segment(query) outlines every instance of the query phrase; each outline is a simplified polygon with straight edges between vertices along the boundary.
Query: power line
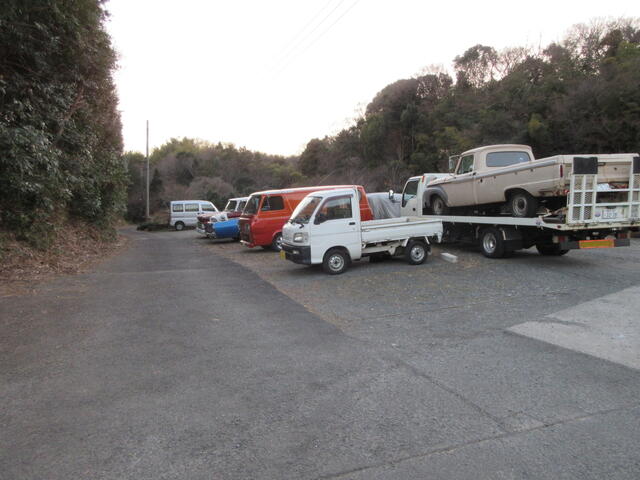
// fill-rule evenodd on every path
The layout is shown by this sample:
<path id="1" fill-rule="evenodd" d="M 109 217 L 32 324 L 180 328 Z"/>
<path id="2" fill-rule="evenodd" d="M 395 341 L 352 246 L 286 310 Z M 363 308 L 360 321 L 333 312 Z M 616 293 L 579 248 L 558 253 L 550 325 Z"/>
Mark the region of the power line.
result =
<path id="1" fill-rule="evenodd" d="M 334 0 L 329 0 L 321 9 L 317 11 L 310 21 L 308 21 L 302 29 L 298 31 L 296 35 L 291 39 L 288 46 L 282 50 L 279 56 L 280 57 L 287 54 L 291 46 L 295 46 L 296 41 L 305 30 L 317 19 L 320 15 Z"/>
<path id="2" fill-rule="evenodd" d="M 295 45 L 293 49 L 289 50 L 287 54 L 282 57 L 277 63 L 286 64 L 287 59 L 314 33 L 317 31 L 317 30 L 344 2 L 344 0 L 340 0 L 336 6 L 309 32 Z M 283 70 L 284 69 L 280 69 L 278 73 Z"/>
<path id="3" fill-rule="evenodd" d="M 277 73 L 278 74 L 283 72 L 293 61 L 301 56 L 305 53 L 323 37 L 330 31 L 332 27 L 336 25 L 340 20 L 360 2 L 360 0 L 357 0 L 349 7 L 332 23 L 314 39 L 300 52 L 282 67 Z"/>

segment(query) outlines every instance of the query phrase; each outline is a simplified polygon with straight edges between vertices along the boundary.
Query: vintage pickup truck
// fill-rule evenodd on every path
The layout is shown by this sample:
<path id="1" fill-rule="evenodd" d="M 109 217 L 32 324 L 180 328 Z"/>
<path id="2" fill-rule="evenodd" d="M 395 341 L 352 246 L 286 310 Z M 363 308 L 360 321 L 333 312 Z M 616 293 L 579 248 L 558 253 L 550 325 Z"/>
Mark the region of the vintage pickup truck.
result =
<path id="1" fill-rule="evenodd" d="M 428 185 L 424 194 L 425 208 L 434 215 L 469 214 L 470 207 L 487 214 L 509 214 L 515 217 L 532 217 L 553 211 L 565 205 L 571 173 L 597 174 L 598 187 L 607 191 L 609 196 L 626 195 L 631 171 L 640 168 L 640 158 L 637 153 L 561 155 L 535 160 L 530 146 L 509 144 L 480 147 L 450 158 L 450 167 L 453 173 L 445 177 L 432 180 Z"/>

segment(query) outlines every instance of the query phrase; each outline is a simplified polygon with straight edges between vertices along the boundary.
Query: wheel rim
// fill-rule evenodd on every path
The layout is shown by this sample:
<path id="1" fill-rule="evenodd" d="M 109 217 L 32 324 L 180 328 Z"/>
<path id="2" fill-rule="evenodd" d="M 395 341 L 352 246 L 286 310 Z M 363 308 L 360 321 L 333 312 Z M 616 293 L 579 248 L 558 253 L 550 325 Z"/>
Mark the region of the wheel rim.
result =
<path id="1" fill-rule="evenodd" d="M 343 268 L 344 264 L 344 258 L 339 254 L 334 254 L 330 256 L 329 261 L 329 266 L 332 271 L 339 271 Z"/>
<path id="2" fill-rule="evenodd" d="M 183 225 L 182 223 L 178 223 L 177 225 L 176 223 L 176 228 L 179 232 L 180 231 L 183 229 Z"/>
<path id="3" fill-rule="evenodd" d="M 410 251 L 410 255 L 412 260 L 418 262 L 422 261 L 425 255 L 425 251 L 424 248 L 418 245 L 414 245 L 411 249 Z"/>
<path id="4" fill-rule="evenodd" d="M 278 235 L 275 240 L 275 245 L 277 250 L 281 250 L 282 248 L 282 241 L 283 243 L 282 236 L 280 235 Z"/>
<path id="5" fill-rule="evenodd" d="M 513 199 L 512 204 L 512 208 L 514 213 L 521 216 L 525 214 L 527 209 L 527 200 L 520 196 L 518 196 Z"/>
<path id="6" fill-rule="evenodd" d="M 497 239 L 493 233 L 487 233 L 483 238 L 483 247 L 485 251 L 489 253 L 493 253 L 495 251 L 497 243 Z"/>

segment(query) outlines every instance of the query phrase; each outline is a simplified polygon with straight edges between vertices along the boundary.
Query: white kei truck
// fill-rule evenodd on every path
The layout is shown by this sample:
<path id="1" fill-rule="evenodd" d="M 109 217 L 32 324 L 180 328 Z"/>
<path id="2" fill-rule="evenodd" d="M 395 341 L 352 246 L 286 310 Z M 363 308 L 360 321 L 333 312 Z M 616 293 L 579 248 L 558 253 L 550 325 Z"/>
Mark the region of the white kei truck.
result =
<path id="1" fill-rule="evenodd" d="M 384 256 L 403 256 L 409 264 L 416 265 L 424 263 L 430 251 L 430 241 L 440 241 L 443 231 L 442 222 L 438 219 L 421 218 L 414 216 L 365 221 L 361 221 L 359 205 L 359 191 L 355 188 L 313 192 L 305 197 L 294 211 L 282 230 L 283 240 L 280 256 L 296 263 L 311 265 L 321 264 L 326 273 L 334 275 L 343 273 L 350 266 L 351 262 L 367 257 L 374 261 Z"/>
<path id="2" fill-rule="evenodd" d="M 427 174 L 410 178 L 404 185 L 400 215 L 417 215 L 423 218 L 442 220 L 444 227 L 443 242 L 467 242 L 479 244 L 482 253 L 489 258 L 508 257 L 513 251 L 535 247 L 541 255 L 562 256 L 572 249 L 588 249 L 630 246 L 630 232 L 640 230 L 640 157 L 634 154 L 625 156 L 601 155 L 579 156 L 563 158 L 563 165 L 568 167 L 561 176 L 567 187 L 558 199 L 564 205 L 555 210 L 547 209 L 538 210 L 533 217 L 516 216 L 507 211 L 499 215 L 489 214 L 485 211 L 467 208 L 463 215 L 450 212 L 434 215 L 430 203 L 430 195 L 442 180 L 430 181 Z M 611 171 L 625 177 L 626 181 L 613 183 L 606 174 Z"/>

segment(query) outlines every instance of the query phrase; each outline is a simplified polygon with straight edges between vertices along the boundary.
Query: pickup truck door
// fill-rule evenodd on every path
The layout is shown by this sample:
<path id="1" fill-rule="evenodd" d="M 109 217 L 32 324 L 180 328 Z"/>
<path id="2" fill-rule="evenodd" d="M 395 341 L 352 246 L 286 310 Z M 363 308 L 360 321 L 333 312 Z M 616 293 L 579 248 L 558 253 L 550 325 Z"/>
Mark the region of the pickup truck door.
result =
<path id="1" fill-rule="evenodd" d="M 456 171 L 457 172 L 452 179 L 448 179 L 444 184 L 448 199 L 449 206 L 463 206 L 474 205 L 476 201 L 475 191 L 476 187 L 475 183 L 474 155 L 467 155 L 460 158 Z"/>
<path id="2" fill-rule="evenodd" d="M 329 197 L 325 198 L 316 211 L 311 229 L 311 246 L 313 261 L 320 261 L 328 249 L 335 247 L 345 247 L 349 251 L 351 258 L 355 260 L 360 258 L 361 254 L 360 221 L 360 214 L 359 203 L 354 194 Z"/>
<path id="3" fill-rule="evenodd" d="M 422 194 L 418 196 L 418 189 L 420 185 L 420 179 L 411 179 L 406 182 L 402 195 L 401 212 L 401 216 L 415 216 L 422 215 L 422 207 L 419 203 L 419 199 L 422 198 Z"/>

